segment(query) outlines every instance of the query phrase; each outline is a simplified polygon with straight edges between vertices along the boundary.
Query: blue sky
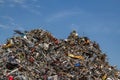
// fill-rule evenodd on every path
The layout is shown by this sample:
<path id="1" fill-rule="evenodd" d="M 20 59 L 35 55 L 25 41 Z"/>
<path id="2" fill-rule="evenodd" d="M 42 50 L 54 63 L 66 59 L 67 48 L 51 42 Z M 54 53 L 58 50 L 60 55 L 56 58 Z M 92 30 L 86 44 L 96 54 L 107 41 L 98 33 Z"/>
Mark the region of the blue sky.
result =
<path id="1" fill-rule="evenodd" d="M 1 44 L 5 43 L 6 39 L 7 39 L 13 36 L 13 30 L 17 29 L 22 31 L 27 30 L 29 30 L 37 28 L 41 28 L 49 31 L 56 37 L 60 39 L 63 38 L 61 39 L 67 38 L 67 37 L 72 30 L 76 30 L 79 34 L 79 36 L 88 36 L 92 41 L 96 41 L 100 46 L 104 54 L 105 52 L 108 56 L 108 59 L 111 65 L 117 65 L 119 69 L 120 68 L 120 64 L 119 60 L 120 54 L 120 0 L 0 0 L 0 44 Z"/>

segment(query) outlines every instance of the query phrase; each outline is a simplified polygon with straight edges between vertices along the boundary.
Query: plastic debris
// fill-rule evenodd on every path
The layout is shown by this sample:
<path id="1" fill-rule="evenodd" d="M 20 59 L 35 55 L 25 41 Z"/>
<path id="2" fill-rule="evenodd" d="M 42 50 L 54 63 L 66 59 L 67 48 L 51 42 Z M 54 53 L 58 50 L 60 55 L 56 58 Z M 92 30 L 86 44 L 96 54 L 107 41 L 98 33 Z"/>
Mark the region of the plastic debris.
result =
<path id="1" fill-rule="evenodd" d="M 115 66 L 111 66 L 107 60 L 107 56 L 101 50 L 99 44 L 94 41 L 92 41 L 87 37 L 79 37 L 78 33 L 75 31 L 71 32 L 67 39 L 58 39 L 53 36 L 50 32 L 40 29 L 34 29 L 34 30 L 22 32 L 18 30 L 14 30 L 15 33 L 13 37 L 7 40 L 6 44 L 0 46 L 0 80 L 120 80 L 120 72 Z"/>
<path id="2" fill-rule="evenodd" d="M 9 79 L 7 80 L 14 80 L 13 76 L 9 76 Z"/>

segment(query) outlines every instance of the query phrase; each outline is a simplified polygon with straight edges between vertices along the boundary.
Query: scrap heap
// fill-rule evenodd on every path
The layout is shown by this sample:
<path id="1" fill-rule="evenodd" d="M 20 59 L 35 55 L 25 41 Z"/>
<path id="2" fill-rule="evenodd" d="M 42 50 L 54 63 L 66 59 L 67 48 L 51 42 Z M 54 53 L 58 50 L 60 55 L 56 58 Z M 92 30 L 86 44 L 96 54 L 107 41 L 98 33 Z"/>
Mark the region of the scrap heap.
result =
<path id="1" fill-rule="evenodd" d="M 71 32 L 67 39 L 58 39 L 53 36 L 47 31 L 40 29 L 34 29 L 29 32 L 25 31 L 26 32 L 20 32 L 19 30 L 15 30 L 16 35 L 11 38 L 7 40 L 6 44 L 0 46 L 0 80 L 120 80 L 120 71 L 115 67 L 110 65 L 106 58 L 108 56 L 101 51 L 99 46 L 96 42 L 92 42 L 88 37 L 79 37 L 76 31 Z"/>

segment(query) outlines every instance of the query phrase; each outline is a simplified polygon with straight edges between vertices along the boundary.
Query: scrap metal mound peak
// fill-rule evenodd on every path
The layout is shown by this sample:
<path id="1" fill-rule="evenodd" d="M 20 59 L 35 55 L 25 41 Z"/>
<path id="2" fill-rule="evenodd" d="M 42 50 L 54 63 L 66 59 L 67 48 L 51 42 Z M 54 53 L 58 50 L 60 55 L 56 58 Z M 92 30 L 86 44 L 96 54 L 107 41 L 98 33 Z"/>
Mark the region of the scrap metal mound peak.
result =
<path id="1" fill-rule="evenodd" d="M 14 30 L 15 34 L 12 38 L 7 39 L 6 43 L 0 47 L 0 80 L 120 80 L 120 71 L 115 67 L 110 65 L 108 61 L 107 60 L 107 56 L 101 50 L 99 46 L 99 44 L 94 41 L 92 41 L 87 37 L 80 37 L 77 33 L 76 31 L 72 31 L 69 36 L 65 39 L 58 39 L 51 34 L 50 32 L 40 29 L 34 29 L 34 30 L 22 32 L 18 30 Z"/>

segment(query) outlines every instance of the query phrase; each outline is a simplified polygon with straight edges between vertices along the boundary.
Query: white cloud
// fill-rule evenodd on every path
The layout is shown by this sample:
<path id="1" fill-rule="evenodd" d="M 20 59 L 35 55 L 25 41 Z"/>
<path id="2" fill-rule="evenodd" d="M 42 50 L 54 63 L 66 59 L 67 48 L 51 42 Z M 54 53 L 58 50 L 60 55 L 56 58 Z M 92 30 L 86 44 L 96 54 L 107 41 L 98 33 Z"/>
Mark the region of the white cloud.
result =
<path id="1" fill-rule="evenodd" d="M 41 8 L 41 6 L 39 5 L 35 5 L 36 8 Z"/>
<path id="2" fill-rule="evenodd" d="M 24 30 L 24 28 L 17 24 L 15 22 L 14 18 L 13 18 L 9 16 L 0 16 L 1 20 L 5 20 L 7 22 L 5 23 L 0 23 L 0 28 L 5 29 L 15 30 L 14 29 Z"/>
<path id="3" fill-rule="evenodd" d="M 11 22 L 15 20 L 11 17 L 9 16 L 8 16 L 0 16 L 3 18 Z"/>
<path id="4" fill-rule="evenodd" d="M 20 5 L 24 4 L 26 1 L 27 0 L 0 0 L 0 4 L 4 4 L 2 5 L 7 6 L 13 7 L 14 5 L 14 8 L 16 4 L 17 6 Z"/>
<path id="5" fill-rule="evenodd" d="M 99 24 L 95 24 L 84 26 L 83 25 L 83 30 L 89 33 L 99 34 L 104 35 L 109 35 L 114 33 L 115 34 L 119 31 L 115 31 L 116 29 L 116 28 L 111 26 L 111 27 L 102 23 L 99 22 Z"/>
<path id="6" fill-rule="evenodd" d="M 8 29 L 7 28 L 9 27 L 6 25 L 0 24 L 0 28 Z"/>
<path id="7" fill-rule="evenodd" d="M 36 5 L 32 3 L 30 4 L 26 3 L 31 0 L 0 0 L 0 5 L 1 3 L 3 7 L 7 6 L 12 8 L 16 8 L 14 7 L 18 6 L 23 9 L 25 9 L 25 10 L 38 15 L 42 15 L 41 14 L 40 10 L 37 10 L 41 8 L 41 6 L 40 5 Z M 37 2 L 37 0 L 32 0 L 33 2 Z"/>
<path id="8" fill-rule="evenodd" d="M 4 2 L 4 0 L 0 0 L 0 4 L 3 4 Z"/>
<path id="9" fill-rule="evenodd" d="M 13 7 L 11 8 L 15 7 L 15 4 L 11 3 L 10 2 L 9 7 Z"/>
<path id="10" fill-rule="evenodd" d="M 12 1 L 16 4 L 17 2 L 21 8 L 25 9 L 30 12 L 35 14 L 40 15 L 41 14 L 40 11 L 39 11 L 35 8 L 40 8 L 40 6 L 31 4 L 28 4 L 26 1 L 28 0 L 14 0 Z M 38 0 L 34 0 L 36 1 Z M 15 6 L 14 5 L 14 7 L 15 7 Z"/>
<path id="11" fill-rule="evenodd" d="M 46 21 L 48 22 L 55 21 L 61 18 L 62 18 L 74 15 L 81 14 L 81 11 L 73 11 L 75 10 L 67 11 L 68 10 L 60 12 L 50 15 L 52 16 L 47 17 Z"/>
<path id="12" fill-rule="evenodd" d="M 16 3 L 20 4 L 24 4 L 26 0 L 12 0 L 10 1 Z"/>
<path id="13" fill-rule="evenodd" d="M 34 13 L 35 14 L 40 15 L 41 13 L 38 9 L 37 11 L 34 7 L 36 6 L 31 5 L 31 6 L 23 4 L 22 6 L 21 4 L 21 7 L 29 11 L 30 12 Z"/>
<path id="14" fill-rule="evenodd" d="M 14 23 L 14 19 L 12 17 L 8 16 L 0 16 L 0 18 L 1 24 L 6 25 L 7 23 L 7 25 L 12 23 L 13 21 Z"/>
<path id="15" fill-rule="evenodd" d="M 39 0 L 32 0 L 33 2 L 37 2 Z"/>

